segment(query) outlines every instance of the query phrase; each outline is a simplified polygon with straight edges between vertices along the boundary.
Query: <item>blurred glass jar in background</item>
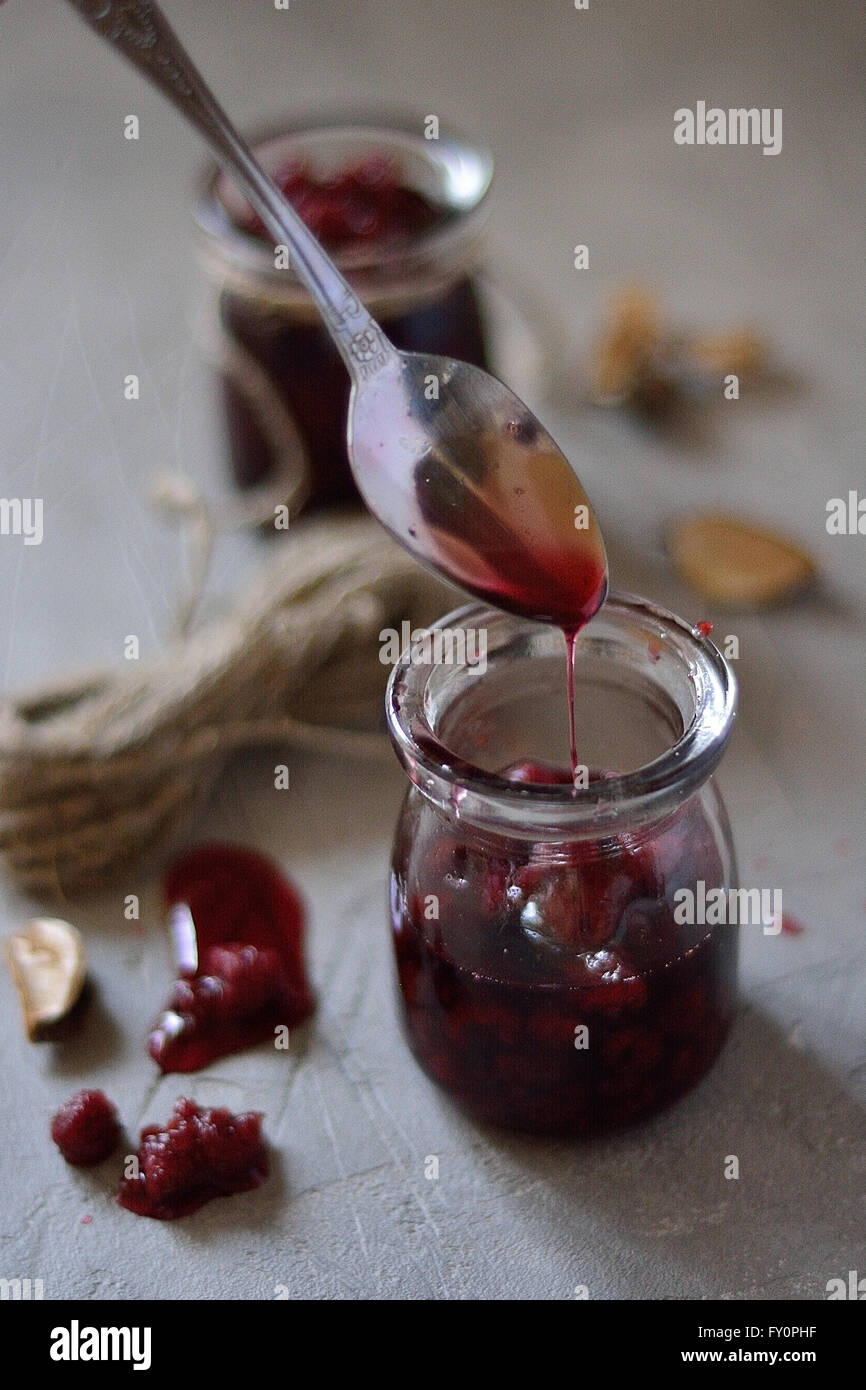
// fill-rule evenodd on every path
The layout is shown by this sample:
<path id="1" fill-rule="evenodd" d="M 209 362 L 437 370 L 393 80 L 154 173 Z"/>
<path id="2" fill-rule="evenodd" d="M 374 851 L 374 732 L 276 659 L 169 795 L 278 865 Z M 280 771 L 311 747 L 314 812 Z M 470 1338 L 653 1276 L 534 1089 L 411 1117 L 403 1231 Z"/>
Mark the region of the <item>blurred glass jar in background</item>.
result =
<path id="1" fill-rule="evenodd" d="M 342 120 L 292 127 L 254 144 L 258 157 L 328 249 L 372 313 L 398 348 L 456 357 L 486 368 L 489 364 L 488 338 L 481 301 L 474 281 L 493 170 L 490 154 L 444 133 L 427 140 L 422 117 L 414 125 Z M 309 297 L 290 270 L 275 268 L 275 247 L 240 194 L 224 175 L 211 167 L 195 212 L 206 295 L 202 322 L 206 349 L 218 370 L 231 474 L 239 488 L 283 480 L 291 509 L 357 499 L 345 449 L 349 379 Z"/>

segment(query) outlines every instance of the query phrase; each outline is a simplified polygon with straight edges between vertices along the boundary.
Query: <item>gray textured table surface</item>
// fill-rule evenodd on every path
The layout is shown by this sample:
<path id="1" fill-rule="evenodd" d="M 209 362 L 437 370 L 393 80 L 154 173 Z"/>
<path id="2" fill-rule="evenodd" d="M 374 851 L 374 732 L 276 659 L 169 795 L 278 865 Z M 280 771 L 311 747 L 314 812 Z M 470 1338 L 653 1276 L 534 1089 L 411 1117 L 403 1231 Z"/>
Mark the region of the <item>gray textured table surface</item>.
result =
<path id="1" fill-rule="evenodd" d="M 169 11 L 239 122 L 257 123 L 286 111 L 374 101 L 442 114 L 490 139 L 499 163 L 491 252 L 552 305 L 576 354 L 606 284 L 637 272 L 659 286 L 675 317 L 712 325 L 751 316 L 769 336 L 796 389 L 706 409 L 699 439 L 646 434 L 617 418 L 546 409 L 590 489 L 612 544 L 615 579 L 696 618 L 706 616 L 666 569 L 657 528 L 674 510 L 728 500 L 801 536 L 823 566 L 821 591 L 796 607 L 724 625 L 741 639 L 742 716 L 722 777 L 745 871 L 757 862 L 807 928 L 801 937 L 744 935 L 742 1012 L 724 1057 L 704 1085 L 674 1111 L 637 1132 L 583 1148 L 503 1139 L 463 1122 L 416 1069 L 397 1034 L 382 896 L 389 840 L 402 789 L 398 767 L 363 771 L 329 759 L 294 759 L 291 797 L 274 805 L 271 754 L 234 762 L 200 829 L 262 846 L 288 866 L 310 900 L 312 968 L 321 1006 L 306 1042 L 286 1055 L 264 1049 L 217 1064 L 194 1082 L 199 1100 L 263 1108 L 278 1170 L 265 1188 L 171 1225 L 138 1221 L 112 1204 L 113 1164 L 85 1177 L 66 1168 L 46 1139 L 54 1106 L 82 1083 L 106 1087 L 131 1128 L 166 1114 L 181 1084 L 156 1078 L 140 1044 L 169 978 L 155 882 L 134 883 L 70 912 L 87 931 L 102 1018 L 62 1048 L 24 1042 L 8 977 L 3 974 L 0 1276 L 43 1278 L 47 1297 L 273 1298 L 280 1285 L 293 1297 L 567 1299 L 580 1284 L 594 1297 L 824 1298 L 827 1279 L 866 1269 L 866 872 L 864 868 L 864 537 L 826 534 L 826 499 L 864 486 L 862 360 L 862 96 L 854 91 L 860 20 L 850 3 L 604 3 L 578 13 L 567 0 L 440 1 L 294 0 L 286 13 L 264 0 L 172 0 Z M 0 669 L 11 688 L 78 664 L 116 661 L 127 632 L 155 651 L 168 622 L 180 564 L 176 538 L 144 501 L 154 471 L 178 465 L 213 487 L 221 477 L 212 404 L 189 330 L 189 186 L 202 152 L 174 116 L 60 6 L 11 0 L 0 12 L 0 463 L 4 496 L 44 496 L 46 537 L 38 548 L 0 539 Z M 677 148 L 672 111 L 697 101 L 784 108 L 784 150 Z M 253 543 L 234 541 L 220 551 L 214 591 L 256 556 Z M 40 906 L 3 892 L 6 929 Z M 142 923 L 123 921 L 123 893 L 142 892 Z M 123 402 L 122 375 L 141 373 L 142 401 Z M 590 245 L 590 270 L 572 269 L 574 243 Z M 122 118 L 139 114 L 141 141 L 122 139 Z M 740 1180 L 724 1180 L 724 1155 L 740 1156 Z M 440 1180 L 426 1181 L 424 1158 L 439 1156 Z"/>

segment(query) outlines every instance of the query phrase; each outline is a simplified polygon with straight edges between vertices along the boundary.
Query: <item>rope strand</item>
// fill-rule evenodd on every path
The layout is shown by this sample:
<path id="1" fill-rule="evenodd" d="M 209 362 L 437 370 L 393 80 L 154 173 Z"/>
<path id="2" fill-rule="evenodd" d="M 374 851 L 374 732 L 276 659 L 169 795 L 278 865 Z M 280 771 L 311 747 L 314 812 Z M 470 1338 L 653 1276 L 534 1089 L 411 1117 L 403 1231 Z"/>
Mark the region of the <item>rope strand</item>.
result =
<path id="1" fill-rule="evenodd" d="M 279 550 L 230 613 L 135 666 L 76 675 L 41 690 L 0 701 L 0 857 L 17 887 L 44 894 L 68 896 L 105 886 L 138 858 L 166 852 L 188 826 L 194 811 L 211 790 L 229 756 L 243 747 L 273 743 L 349 757 L 387 757 L 387 739 L 370 728 L 381 709 L 387 668 L 379 661 L 381 629 L 409 622 L 425 627 L 447 605 L 447 587 L 424 571 L 366 515 L 303 519 L 281 543 Z M 199 600 L 212 539 L 200 534 L 200 553 L 182 609 L 181 631 L 187 634 Z M 320 707 L 322 682 L 327 690 L 327 721 L 314 723 L 302 717 L 305 706 Z M 205 527 L 206 506 L 189 497 L 181 509 Z M 367 728 L 352 728 L 362 714 Z"/>

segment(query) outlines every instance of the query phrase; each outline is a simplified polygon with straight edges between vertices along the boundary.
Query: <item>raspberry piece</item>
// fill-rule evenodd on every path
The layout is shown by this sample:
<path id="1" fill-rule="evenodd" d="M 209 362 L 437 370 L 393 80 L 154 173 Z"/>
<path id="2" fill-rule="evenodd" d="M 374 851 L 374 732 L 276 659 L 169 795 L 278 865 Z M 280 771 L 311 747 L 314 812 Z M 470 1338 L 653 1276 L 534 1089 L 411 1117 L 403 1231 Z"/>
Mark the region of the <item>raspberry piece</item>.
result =
<path id="1" fill-rule="evenodd" d="M 593 987 L 592 997 L 586 1000 L 586 1007 L 594 1006 L 612 1010 L 628 1006 L 633 1007 L 643 1005 L 647 992 L 646 984 L 622 953 L 608 949 L 603 949 L 578 957 L 578 962 L 570 971 L 570 982 L 578 983 L 584 987 Z M 581 975 L 578 979 L 578 969 Z"/>
<path id="2" fill-rule="evenodd" d="M 535 864 L 517 872 L 517 884 L 528 893 L 521 919 L 525 928 L 558 944 L 570 946 L 577 950 L 594 950 L 613 940 L 622 914 L 635 889 L 634 878 L 625 868 L 620 869 L 612 861 L 588 861 L 581 868 Z"/>
<path id="3" fill-rule="evenodd" d="M 221 1017 L 247 1017 L 283 994 L 285 981 L 283 967 L 278 953 L 274 950 L 243 943 L 229 943 L 209 948 L 204 952 L 201 963 L 205 978 L 210 977 L 222 985 L 218 1008 Z"/>
<path id="4" fill-rule="evenodd" d="M 605 1068 L 626 1073 L 629 1078 L 637 1077 L 653 1070 L 662 1058 L 662 1045 L 659 1036 L 645 1028 L 634 1026 L 619 1029 L 605 1038 L 602 1047 L 602 1057 Z"/>
<path id="5" fill-rule="evenodd" d="M 317 177 L 305 162 L 294 159 L 277 172 L 276 181 L 310 230 L 333 252 L 358 243 L 386 242 L 423 233 L 431 228 L 441 217 L 439 210 L 419 193 L 401 184 L 399 171 L 390 159 L 375 155 L 326 177 Z M 267 239 L 268 234 L 258 216 L 250 210 L 243 224 L 253 235 Z"/>
<path id="6" fill-rule="evenodd" d="M 628 904 L 622 915 L 615 939 L 625 947 L 630 957 L 643 969 L 670 961 L 678 952 L 678 931 L 667 902 L 638 897 Z"/>
<path id="7" fill-rule="evenodd" d="M 82 1090 L 68 1099 L 51 1121 L 51 1136 L 67 1162 L 77 1166 L 92 1166 L 101 1162 L 112 1154 L 118 1144 L 121 1132 L 116 1109 L 101 1090 Z"/>
<path id="8" fill-rule="evenodd" d="M 261 1134 L 261 1114 L 251 1111 L 236 1116 L 225 1108 L 207 1109 L 188 1098 L 179 1098 L 166 1125 L 145 1127 L 141 1132 L 137 1177 L 124 1178 L 117 1197 L 119 1204 L 138 1215 L 170 1220 L 194 1212 L 209 1200 L 258 1187 L 268 1175 L 268 1160 Z"/>
<path id="9" fill-rule="evenodd" d="M 373 155 L 357 163 L 352 172 L 353 181 L 362 187 L 370 188 L 379 187 L 389 187 L 393 188 L 396 182 L 396 174 L 393 162 L 385 156 Z"/>
<path id="10" fill-rule="evenodd" d="M 507 911 L 509 906 L 507 895 L 511 871 L 511 864 L 507 859 L 492 857 L 483 865 L 480 881 L 480 902 L 486 917 L 493 918 Z"/>

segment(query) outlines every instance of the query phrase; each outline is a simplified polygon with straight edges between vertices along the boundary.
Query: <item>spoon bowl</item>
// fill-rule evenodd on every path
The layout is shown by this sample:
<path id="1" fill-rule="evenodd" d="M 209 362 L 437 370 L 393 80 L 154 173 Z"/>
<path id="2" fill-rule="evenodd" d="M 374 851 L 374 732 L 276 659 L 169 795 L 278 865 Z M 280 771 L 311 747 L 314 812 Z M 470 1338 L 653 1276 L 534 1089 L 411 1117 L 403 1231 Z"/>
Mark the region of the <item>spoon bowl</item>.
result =
<path id="1" fill-rule="evenodd" d="M 421 561 L 478 597 L 519 615 L 576 630 L 590 619 L 604 601 L 607 585 L 607 562 L 599 527 L 579 480 L 558 445 L 525 404 L 499 380 L 475 366 L 448 358 L 392 351 L 387 361 L 368 380 L 354 380 L 349 409 L 349 450 L 353 474 L 366 504 L 398 541 Z"/>

